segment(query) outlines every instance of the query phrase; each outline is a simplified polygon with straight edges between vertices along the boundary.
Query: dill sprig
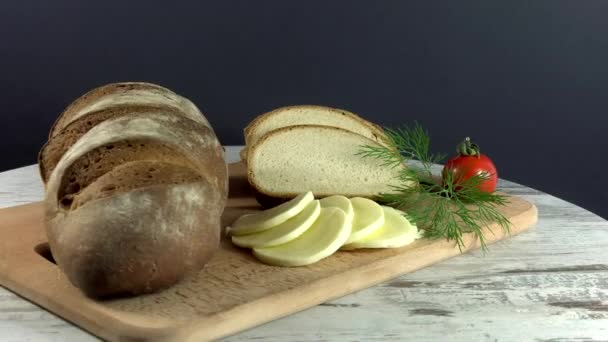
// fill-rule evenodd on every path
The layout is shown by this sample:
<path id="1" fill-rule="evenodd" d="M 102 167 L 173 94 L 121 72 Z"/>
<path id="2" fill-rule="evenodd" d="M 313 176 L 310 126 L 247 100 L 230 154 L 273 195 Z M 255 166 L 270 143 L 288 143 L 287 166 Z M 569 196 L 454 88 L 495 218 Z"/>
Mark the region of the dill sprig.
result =
<path id="1" fill-rule="evenodd" d="M 433 176 L 432 166 L 441 162 L 446 155 L 430 153 L 430 136 L 417 122 L 413 127 L 407 127 L 396 129 L 385 128 L 386 136 L 386 146 L 374 145 L 363 145 L 357 155 L 379 160 L 384 167 L 399 168 L 396 184 L 391 185 L 393 191 L 380 194 L 379 201 L 405 210 L 407 218 L 417 224 L 424 232 L 425 237 L 431 239 L 445 238 L 450 241 L 455 241 L 460 249 L 464 248 L 463 234 L 470 232 L 478 239 L 483 250 L 487 250 L 483 229 L 486 224 L 497 223 L 508 235 L 510 226 L 509 220 L 497 210 L 498 206 L 505 205 L 508 201 L 507 196 L 495 192 L 487 193 L 478 189 L 478 185 L 486 181 L 489 175 L 483 173 L 477 174 L 465 180 L 455 179 L 453 172 L 447 172 L 441 177 Z"/>

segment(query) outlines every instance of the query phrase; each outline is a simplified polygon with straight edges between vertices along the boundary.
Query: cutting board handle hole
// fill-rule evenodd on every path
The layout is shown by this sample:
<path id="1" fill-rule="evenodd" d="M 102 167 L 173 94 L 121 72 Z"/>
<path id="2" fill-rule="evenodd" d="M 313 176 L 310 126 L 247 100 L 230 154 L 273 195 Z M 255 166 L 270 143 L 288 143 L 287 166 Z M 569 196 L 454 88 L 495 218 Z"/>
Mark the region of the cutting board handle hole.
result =
<path id="1" fill-rule="evenodd" d="M 48 261 L 56 265 L 56 263 L 53 257 L 48 243 L 44 243 L 38 244 L 38 245 L 34 247 L 34 251 Z"/>

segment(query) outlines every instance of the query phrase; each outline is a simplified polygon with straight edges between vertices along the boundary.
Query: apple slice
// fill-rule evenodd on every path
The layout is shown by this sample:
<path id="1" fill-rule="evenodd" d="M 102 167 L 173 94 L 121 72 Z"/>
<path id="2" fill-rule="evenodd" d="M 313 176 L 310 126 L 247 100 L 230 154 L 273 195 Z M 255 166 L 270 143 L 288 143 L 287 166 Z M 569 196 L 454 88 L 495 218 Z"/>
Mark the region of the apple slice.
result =
<path id="1" fill-rule="evenodd" d="M 282 266 L 298 266 L 309 265 L 329 256 L 338 250 L 350 236 L 351 227 L 346 218 L 346 214 L 340 209 L 331 207 L 329 208 L 322 208 L 319 216 L 310 228 L 297 238 L 287 243 L 278 246 L 263 248 L 254 248 L 253 252 L 256 257 L 263 262 L 271 265 Z"/>
<path id="2" fill-rule="evenodd" d="M 386 206 L 382 206 L 384 213 L 385 222 L 380 228 L 364 238 L 344 246 L 343 249 L 368 248 L 395 248 L 404 246 L 409 244 L 420 237 L 417 227 L 409 222 L 402 211 Z"/>
<path id="3" fill-rule="evenodd" d="M 354 216 L 352 222 L 352 230 L 346 244 L 349 244 L 361 240 L 381 227 L 384 222 L 384 213 L 382 207 L 375 202 L 369 199 L 359 197 L 355 197 L 350 199 L 352 205 L 354 210 Z"/>
<path id="4" fill-rule="evenodd" d="M 354 210 L 351 201 L 347 197 L 339 195 L 334 195 L 320 199 L 321 208 L 336 207 L 343 210 L 346 213 L 347 221 L 352 222 L 354 215 Z"/>
<path id="5" fill-rule="evenodd" d="M 236 246 L 251 248 L 259 248 L 276 246 L 290 241 L 298 237 L 306 231 L 313 224 L 320 214 L 321 206 L 318 200 L 314 200 L 307 205 L 301 212 L 292 218 L 276 226 L 261 232 L 251 234 L 232 236 L 232 241 Z"/>
<path id="6" fill-rule="evenodd" d="M 252 214 L 244 215 L 235 221 L 228 231 L 231 235 L 243 235 L 261 232 L 283 223 L 301 212 L 308 204 L 315 199 L 311 191 L 301 194 L 291 200 L 273 208 Z"/>

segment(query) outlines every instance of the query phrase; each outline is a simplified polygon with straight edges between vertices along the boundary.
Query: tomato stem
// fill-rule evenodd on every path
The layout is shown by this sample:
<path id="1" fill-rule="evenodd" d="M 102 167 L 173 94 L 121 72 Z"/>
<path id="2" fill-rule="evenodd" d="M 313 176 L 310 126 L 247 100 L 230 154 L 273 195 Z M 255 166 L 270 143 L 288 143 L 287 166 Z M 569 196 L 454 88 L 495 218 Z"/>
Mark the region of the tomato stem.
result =
<path id="1" fill-rule="evenodd" d="M 471 141 L 470 137 L 466 137 L 464 141 L 460 143 L 457 147 L 457 153 L 463 156 L 475 156 L 479 157 L 481 153 L 480 154 L 480 149 L 478 145 L 471 142 Z"/>

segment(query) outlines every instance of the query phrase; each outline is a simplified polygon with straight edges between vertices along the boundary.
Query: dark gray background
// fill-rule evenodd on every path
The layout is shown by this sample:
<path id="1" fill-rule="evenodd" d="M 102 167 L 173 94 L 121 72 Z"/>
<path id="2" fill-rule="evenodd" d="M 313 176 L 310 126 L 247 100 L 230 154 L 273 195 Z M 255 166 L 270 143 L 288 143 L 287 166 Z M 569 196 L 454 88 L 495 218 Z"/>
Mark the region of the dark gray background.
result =
<path id="1" fill-rule="evenodd" d="M 160 83 L 193 100 L 207 114 L 223 144 L 242 144 L 242 128 L 257 114 L 287 104 L 321 104 L 349 109 L 385 126 L 396 126 L 418 120 L 431 132 L 435 150 L 449 152 L 466 135 L 471 135 L 496 162 L 501 177 L 535 187 L 578 204 L 607 217 L 608 181 L 606 174 L 608 87 L 608 1 L 325 1 L 185 1 L 178 4 L 126 1 L 4 1 L 0 7 L 0 110 L 0 170 L 32 164 L 53 120 L 69 102 L 92 87 L 114 81 L 141 80 Z"/>

